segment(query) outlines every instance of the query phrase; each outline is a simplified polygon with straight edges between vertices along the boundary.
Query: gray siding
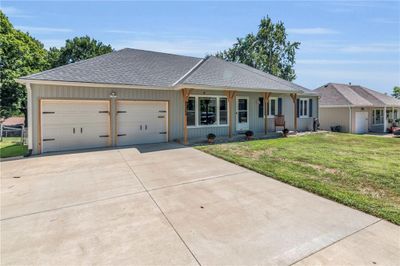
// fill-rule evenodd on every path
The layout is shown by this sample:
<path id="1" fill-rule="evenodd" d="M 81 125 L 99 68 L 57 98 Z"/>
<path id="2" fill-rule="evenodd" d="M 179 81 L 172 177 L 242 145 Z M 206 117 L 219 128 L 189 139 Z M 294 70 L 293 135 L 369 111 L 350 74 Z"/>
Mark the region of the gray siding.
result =
<path id="1" fill-rule="evenodd" d="M 169 141 L 181 140 L 183 136 L 183 99 L 180 91 L 173 91 L 149 89 L 104 88 L 88 87 L 45 85 L 31 84 L 32 91 L 33 131 L 33 153 L 39 153 L 38 149 L 39 131 L 39 99 L 89 99 L 110 100 L 109 94 L 114 90 L 117 94 L 117 100 L 163 100 L 169 102 Z M 236 96 L 245 96 L 249 97 L 249 129 L 259 134 L 264 131 L 264 119 L 258 116 L 258 98 L 262 97 L 262 93 L 242 92 L 238 92 Z M 228 136 L 228 125 L 221 127 L 208 127 L 188 128 L 188 137 L 193 139 L 206 138 L 208 133 L 213 133 L 219 136 Z M 293 131 L 294 127 L 294 112 L 292 100 L 288 94 L 272 94 L 271 97 L 281 97 L 283 100 L 283 106 L 282 111 L 285 116 L 286 123 L 286 127 Z M 298 118 L 298 130 L 308 130 L 312 128 L 312 118 Z M 191 95 L 224 95 L 224 91 L 202 90 L 193 90 Z M 112 130 L 114 133 L 115 117 L 115 99 L 111 99 L 111 120 Z M 233 133 L 235 134 L 236 130 L 236 98 L 235 100 L 231 117 Z M 313 99 L 313 116 L 317 117 L 317 97 L 308 97 Z M 274 131 L 274 119 L 269 117 L 269 131 Z"/>

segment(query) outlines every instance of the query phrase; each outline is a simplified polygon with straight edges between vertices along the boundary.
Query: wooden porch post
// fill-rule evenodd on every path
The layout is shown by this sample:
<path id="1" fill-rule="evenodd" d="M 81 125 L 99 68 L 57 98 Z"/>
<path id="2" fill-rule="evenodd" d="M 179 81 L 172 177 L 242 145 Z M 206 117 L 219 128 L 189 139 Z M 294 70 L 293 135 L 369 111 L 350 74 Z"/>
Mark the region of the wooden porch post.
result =
<path id="1" fill-rule="evenodd" d="M 191 89 L 184 88 L 181 92 L 182 92 L 183 100 L 184 106 L 183 104 L 184 110 L 184 115 L 183 128 L 184 138 L 183 142 L 185 145 L 188 144 L 188 139 L 187 122 L 187 108 L 188 100 L 190 95 Z"/>
<path id="2" fill-rule="evenodd" d="M 232 138 L 232 124 L 233 106 L 233 102 L 234 98 L 236 95 L 236 91 L 225 91 L 225 95 L 227 96 L 229 110 L 228 115 L 228 122 L 229 138 Z"/>
<path id="3" fill-rule="evenodd" d="M 268 131 L 268 115 L 269 103 L 269 99 L 271 95 L 271 93 L 270 92 L 266 92 L 263 97 L 264 105 L 264 125 L 265 135 L 267 135 Z"/>
<path id="4" fill-rule="evenodd" d="M 291 99 L 292 98 L 294 109 L 294 128 L 296 133 L 297 131 L 297 94 L 293 93 L 294 94 L 290 94 Z"/>

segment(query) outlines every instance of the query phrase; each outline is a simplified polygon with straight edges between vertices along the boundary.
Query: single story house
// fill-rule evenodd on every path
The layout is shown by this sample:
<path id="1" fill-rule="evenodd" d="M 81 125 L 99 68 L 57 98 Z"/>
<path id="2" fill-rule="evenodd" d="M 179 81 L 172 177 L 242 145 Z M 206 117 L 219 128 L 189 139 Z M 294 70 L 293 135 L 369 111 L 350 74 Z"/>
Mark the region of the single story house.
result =
<path id="1" fill-rule="evenodd" d="M 320 95 L 320 129 L 330 130 L 331 127 L 340 126 L 344 132 L 358 133 L 377 132 L 385 132 L 396 120 L 400 119 L 400 100 L 367 88 L 358 85 L 329 83 L 314 90 Z"/>
<path id="2" fill-rule="evenodd" d="M 26 85 L 28 100 L 28 121 L 29 149 L 35 154 L 45 152 L 115 146 L 176 141 L 186 143 L 201 138 L 205 138 L 209 132 L 219 136 L 231 136 L 251 129 L 254 133 L 274 131 L 274 115 L 284 115 L 286 126 L 289 130 L 299 130 L 303 131 L 312 129 L 313 118 L 318 117 L 318 96 L 310 90 L 243 64 L 228 62 L 212 56 L 200 58 L 133 49 L 124 49 L 107 54 L 20 78 L 18 82 Z"/>

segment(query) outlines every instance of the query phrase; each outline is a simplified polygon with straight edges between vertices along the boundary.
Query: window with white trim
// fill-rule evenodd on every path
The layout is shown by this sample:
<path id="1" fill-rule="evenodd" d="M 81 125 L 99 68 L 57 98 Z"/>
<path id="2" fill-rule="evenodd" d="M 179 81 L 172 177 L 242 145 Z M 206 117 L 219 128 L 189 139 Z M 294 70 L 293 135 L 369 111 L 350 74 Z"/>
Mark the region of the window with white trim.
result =
<path id="1" fill-rule="evenodd" d="M 187 105 L 187 125 L 190 126 L 195 126 L 196 124 L 196 98 L 194 97 L 189 97 Z"/>
<path id="2" fill-rule="evenodd" d="M 188 127 L 218 126 L 224 126 L 228 125 L 228 104 L 226 96 L 212 96 L 201 95 L 197 96 L 190 96 L 187 106 L 187 123 Z"/>
<path id="3" fill-rule="evenodd" d="M 299 116 L 300 118 L 304 118 L 309 117 L 309 99 L 301 98 L 299 100 Z"/>
<path id="4" fill-rule="evenodd" d="M 373 125 L 379 125 L 384 124 L 384 113 L 382 109 L 374 109 L 373 112 L 373 122 L 372 120 Z"/>

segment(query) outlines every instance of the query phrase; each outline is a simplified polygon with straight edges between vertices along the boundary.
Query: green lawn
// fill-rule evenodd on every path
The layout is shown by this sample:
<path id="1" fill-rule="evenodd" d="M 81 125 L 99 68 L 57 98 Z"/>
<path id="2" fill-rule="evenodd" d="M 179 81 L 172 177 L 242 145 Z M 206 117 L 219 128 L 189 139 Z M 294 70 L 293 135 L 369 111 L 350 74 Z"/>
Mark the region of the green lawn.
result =
<path id="1" fill-rule="evenodd" d="M 198 149 L 273 178 L 355 208 L 400 225 L 400 139 L 335 133 L 317 134 L 285 138 L 213 145 L 197 147 Z"/>
<path id="2" fill-rule="evenodd" d="M 9 157 L 22 156 L 26 154 L 27 150 L 27 146 L 25 145 L 21 145 L 21 138 L 17 137 L 8 137 L 2 139 L 4 140 L 0 142 L 0 158 L 5 158 Z"/>

